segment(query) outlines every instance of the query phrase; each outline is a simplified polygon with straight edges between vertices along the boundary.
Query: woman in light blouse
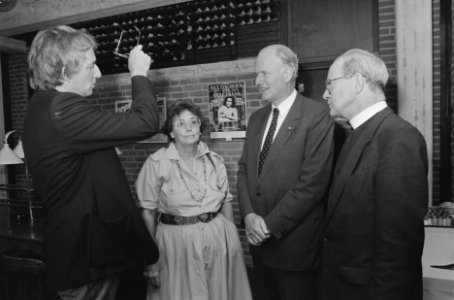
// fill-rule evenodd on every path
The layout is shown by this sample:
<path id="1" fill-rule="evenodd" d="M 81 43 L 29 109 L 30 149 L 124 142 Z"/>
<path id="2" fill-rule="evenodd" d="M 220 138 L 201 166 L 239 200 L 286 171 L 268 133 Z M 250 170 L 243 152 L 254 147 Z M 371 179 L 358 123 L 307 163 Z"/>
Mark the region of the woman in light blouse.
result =
<path id="1" fill-rule="evenodd" d="M 241 245 L 233 219 L 232 198 L 229 188 L 226 170 L 223 160 L 218 154 L 211 152 L 206 144 L 199 140 L 205 125 L 199 108 L 191 102 L 178 101 L 170 109 L 162 131 L 172 140 L 167 148 L 162 148 L 149 156 L 142 168 L 136 182 L 136 188 L 143 217 L 150 233 L 159 247 L 160 257 L 158 263 L 145 269 L 145 275 L 149 283 L 147 298 L 164 300 L 185 299 L 247 300 L 252 298 L 244 263 Z"/>

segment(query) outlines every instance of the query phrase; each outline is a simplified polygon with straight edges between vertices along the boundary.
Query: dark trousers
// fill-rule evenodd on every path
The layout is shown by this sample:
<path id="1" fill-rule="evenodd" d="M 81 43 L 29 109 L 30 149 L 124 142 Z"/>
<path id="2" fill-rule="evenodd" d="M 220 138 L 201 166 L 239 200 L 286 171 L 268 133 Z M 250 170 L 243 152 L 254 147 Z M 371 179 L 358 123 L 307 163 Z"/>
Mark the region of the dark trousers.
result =
<path id="1" fill-rule="evenodd" d="M 316 270 L 302 271 L 296 271 L 280 270 L 272 268 L 264 264 L 258 259 L 254 258 L 253 263 L 253 276 L 254 284 L 252 285 L 253 289 L 253 296 L 255 300 L 316 300 Z"/>

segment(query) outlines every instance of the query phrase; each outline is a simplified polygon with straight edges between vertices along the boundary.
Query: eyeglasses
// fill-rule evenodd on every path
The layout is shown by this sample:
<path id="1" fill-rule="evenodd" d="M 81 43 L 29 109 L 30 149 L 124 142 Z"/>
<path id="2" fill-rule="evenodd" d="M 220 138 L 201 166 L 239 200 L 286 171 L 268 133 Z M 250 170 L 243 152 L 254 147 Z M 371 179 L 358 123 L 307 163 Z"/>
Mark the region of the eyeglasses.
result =
<path id="1" fill-rule="evenodd" d="M 332 84 L 333 82 L 338 80 L 341 79 L 346 78 L 350 78 L 354 76 L 352 75 L 349 75 L 345 76 L 340 76 L 335 78 L 329 79 L 328 78 L 325 82 L 326 86 L 326 89 L 331 93 L 332 91 L 332 87 L 333 89 Z"/>
<path id="2" fill-rule="evenodd" d="M 118 42 L 114 51 L 113 54 L 127 59 L 129 56 L 129 54 L 123 54 L 119 52 L 120 46 L 123 38 L 123 34 L 128 31 L 122 30 L 121 31 L 120 36 L 118 40 Z M 137 41 L 136 45 L 139 45 L 141 37 L 141 32 L 139 28 L 135 26 L 134 27 L 135 29 L 138 33 L 137 37 Z"/>
<path id="3" fill-rule="evenodd" d="M 187 123 L 185 120 L 180 119 L 176 121 L 173 123 L 174 127 L 178 129 L 185 128 L 188 126 L 189 126 L 192 128 L 201 126 L 201 120 L 197 118 L 191 118 L 193 119 L 189 119 Z"/>
<path id="4" fill-rule="evenodd" d="M 354 75 L 359 74 L 366 79 L 367 82 L 368 78 L 366 75 L 365 75 L 359 72 L 357 72 L 351 75 L 346 75 L 337 77 L 335 78 L 325 80 L 326 88 L 331 94 L 333 88 L 332 83 L 337 80 L 345 78 L 352 78 Z"/>

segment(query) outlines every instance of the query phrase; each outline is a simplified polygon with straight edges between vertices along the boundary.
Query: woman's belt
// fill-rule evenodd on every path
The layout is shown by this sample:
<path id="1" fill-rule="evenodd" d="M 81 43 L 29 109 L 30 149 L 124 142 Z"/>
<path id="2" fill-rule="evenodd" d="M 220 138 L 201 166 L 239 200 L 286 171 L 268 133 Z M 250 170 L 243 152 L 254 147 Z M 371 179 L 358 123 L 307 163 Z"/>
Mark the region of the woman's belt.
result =
<path id="1" fill-rule="evenodd" d="M 204 213 L 200 215 L 187 217 L 183 216 L 176 216 L 168 214 L 161 213 L 160 217 L 160 221 L 165 224 L 172 225 L 187 225 L 194 224 L 199 222 L 203 222 L 205 223 L 209 222 L 217 216 L 218 212 L 211 212 L 207 213 Z"/>

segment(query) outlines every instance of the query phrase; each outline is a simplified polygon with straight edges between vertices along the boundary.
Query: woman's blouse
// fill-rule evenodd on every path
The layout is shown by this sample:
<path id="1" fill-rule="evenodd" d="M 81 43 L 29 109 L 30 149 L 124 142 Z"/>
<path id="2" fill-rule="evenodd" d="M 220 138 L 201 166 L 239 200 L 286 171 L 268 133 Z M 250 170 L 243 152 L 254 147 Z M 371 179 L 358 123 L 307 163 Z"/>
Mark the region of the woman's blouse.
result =
<path id="1" fill-rule="evenodd" d="M 197 152 L 194 163 L 193 170 L 189 170 L 187 166 L 183 163 L 173 142 L 166 148 L 162 148 L 148 157 L 143 166 L 136 181 L 136 188 L 140 207 L 152 210 L 156 209 L 160 212 L 180 216 L 193 216 L 209 212 L 216 212 L 221 209 L 222 204 L 231 201 L 233 197 L 229 190 L 229 187 L 226 169 L 222 157 L 215 153 L 210 151 L 207 145 L 203 142 L 199 142 Z"/>

